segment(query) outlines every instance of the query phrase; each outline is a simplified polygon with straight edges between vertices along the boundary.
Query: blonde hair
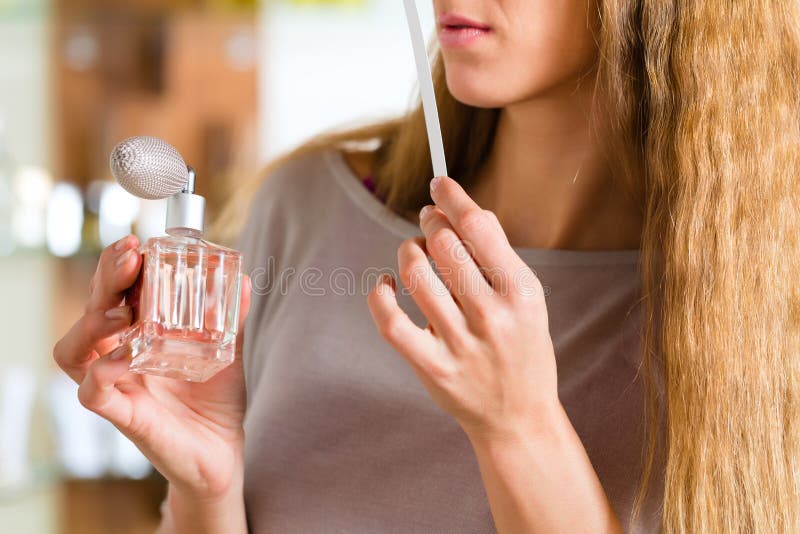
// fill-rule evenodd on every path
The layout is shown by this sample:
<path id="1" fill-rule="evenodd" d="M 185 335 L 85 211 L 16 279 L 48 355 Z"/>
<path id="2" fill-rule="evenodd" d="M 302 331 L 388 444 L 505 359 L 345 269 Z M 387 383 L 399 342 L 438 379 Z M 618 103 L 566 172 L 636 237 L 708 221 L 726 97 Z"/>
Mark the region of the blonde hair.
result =
<path id="1" fill-rule="evenodd" d="M 645 311 L 643 366 L 648 410 L 646 467 L 637 502 L 642 503 L 655 468 L 664 477 L 663 522 L 665 532 L 800 532 L 800 200 L 798 148 L 800 141 L 800 46 L 798 2 L 778 0 L 603 0 L 598 7 L 600 22 L 597 82 L 611 121 L 611 138 L 618 146 L 617 176 L 642 203 L 645 219 L 642 240 L 643 303 Z M 302 154 L 355 142 L 377 141 L 372 167 L 378 190 L 393 210 L 404 214 L 430 202 L 427 184 L 432 172 L 421 108 L 417 108 L 401 118 L 355 130 L 321 136 L 278 161 L 264 172 Z M 436 57 L 434 75 L 450 174 L 466 184 L 473 179 L 491 150 L 499 111 L 465 106 L 448 93 L 442 58 Z M 666 427 L 666 466 L 653 464 L 662 425 Z M 243 209 L 234 203 L 220 226 L 231 232 Z M 665 398 L 660 398 L 656 380 L 663 376 Z"/>

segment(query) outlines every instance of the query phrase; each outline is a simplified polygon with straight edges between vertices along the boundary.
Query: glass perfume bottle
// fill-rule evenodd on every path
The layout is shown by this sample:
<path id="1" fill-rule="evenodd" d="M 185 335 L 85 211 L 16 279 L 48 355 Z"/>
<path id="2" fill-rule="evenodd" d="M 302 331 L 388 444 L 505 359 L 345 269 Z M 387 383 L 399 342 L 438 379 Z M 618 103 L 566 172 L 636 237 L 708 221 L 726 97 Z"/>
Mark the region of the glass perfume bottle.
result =
<path id="1" fill-rule="evenodd" d="M 130 368 L 133 372 L 171 377 L 197 382 L 204 382 L 234 362 L 242 275 L 242 256 L 239 252 L 202 240 L 205 198 L 194 193 L 195 173 L 189 167 L 187 183 L 182 191 L 168 198 L 166 231 L 168 236 L 151 238 L 139 248 L 143 258 L 139 279 L 126 295 L 126 303 L 133 308 L 133 324 L 120 336 L 120 345 L 116 350 L 129 350 L 131 354 Z"/>

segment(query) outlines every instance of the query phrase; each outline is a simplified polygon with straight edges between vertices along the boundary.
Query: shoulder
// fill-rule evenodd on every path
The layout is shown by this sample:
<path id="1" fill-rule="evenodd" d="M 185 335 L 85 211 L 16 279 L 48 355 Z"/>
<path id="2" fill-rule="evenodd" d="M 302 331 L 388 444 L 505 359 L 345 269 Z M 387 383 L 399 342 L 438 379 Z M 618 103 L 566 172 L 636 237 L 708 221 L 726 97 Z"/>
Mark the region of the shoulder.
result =
<path id="1" fill-rule="evenodd" d="M 332 219 L 333 212 L 348 204 L 348 191 L 357 186 L 365 167 L 366 159 L 363 155 L 354 157 L 335 148 L 316 150 L 285 158 L 268 167 L 262 175 L 259 183 L 248 200 L 249 208 L 241 238 L 241 245 L 251 250 L 259 249 L 269 242 L 273 250 L 287 240 L 296 240 L 309 233 L 313 236 L 318 229 Z"/>
<path id="2" fill-rule="evenodd" d="M 263 202 L 278 201 L 282 202 L 301 201 L 307 208 L 315 199 L 323 201 L 341 187 L 341 182 L 349 182 L 362 181 L 371 175 L 372 154 L 363 152 L 347 152 L 334 148 L 318 150 L 284 158 L 266 169 L 253 200 Z"/>
<path id="3" fill-rule="evenodd" d="M 337 170 L 333 164 L 337 155 L 334 150 L 319 150 L 313 152 L 287 157 L 269 166 L 262 175 L 261 182 L 252 200 L 258 202 L 286 202 L 296 198 L 305 198 L 308 202 L 308 197 L 320 189 L 327 189 L 332 185 L 331 174 Z M 252 207 L 258 208 L 257 204 Z"/>

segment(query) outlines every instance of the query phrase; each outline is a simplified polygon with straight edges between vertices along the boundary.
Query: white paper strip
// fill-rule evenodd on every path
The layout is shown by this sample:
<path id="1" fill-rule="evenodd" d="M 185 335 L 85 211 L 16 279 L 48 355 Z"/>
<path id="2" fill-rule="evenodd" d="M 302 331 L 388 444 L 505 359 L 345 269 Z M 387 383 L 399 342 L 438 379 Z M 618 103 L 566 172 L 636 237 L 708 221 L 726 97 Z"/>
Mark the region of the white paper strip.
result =
<path id="1" fill-rule="evenodd" d="M 441 131 L 430 66 L 427 55 L 424 37 L 422 31 L 419 17 L 414 0 L 404 0 L 405 10 L 414 53 L 428 137 L 433 167 L 434 176 L 448 176 Z"/>

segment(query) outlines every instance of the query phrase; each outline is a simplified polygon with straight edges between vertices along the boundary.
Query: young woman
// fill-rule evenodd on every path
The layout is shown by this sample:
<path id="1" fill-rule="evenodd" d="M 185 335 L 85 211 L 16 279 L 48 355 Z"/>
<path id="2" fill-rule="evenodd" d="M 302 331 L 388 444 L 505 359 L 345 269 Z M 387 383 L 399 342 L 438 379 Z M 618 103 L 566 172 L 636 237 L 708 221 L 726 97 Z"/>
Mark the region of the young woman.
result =
<path id="1" fill-rule="evenodd" d="M 451 177 L 432 180 L 420 109 L 391 122 L 315 140 L 275 165 L 255 194 L 240 243 L 249 263 L 253 292 L 243 292 L 244 309 L 250 304 L 242 359 L 203 385 L 130 375 L 127 361 L 103 358 L 131 314 L 119 301 L 141 266 L 134 237 L 126 238 L 102 253 L 86 313 L 55 348 L 55 359 L 78 383 L 83 405 L 109 419 L 138 445 L 170 482 L 163 526 L 164 532 L 536 532 L 658 531 L 679 532 L 800 532 L 800 281 L 800 219 L 798 181 L 800 44 L 797 2 L 589 0 L 436 0 L 440 51 L 435 73 Z"/>

